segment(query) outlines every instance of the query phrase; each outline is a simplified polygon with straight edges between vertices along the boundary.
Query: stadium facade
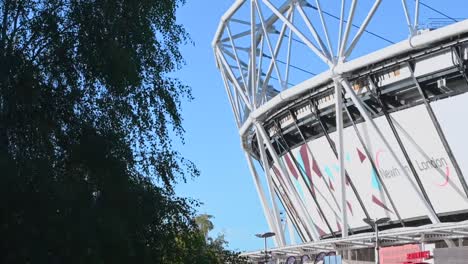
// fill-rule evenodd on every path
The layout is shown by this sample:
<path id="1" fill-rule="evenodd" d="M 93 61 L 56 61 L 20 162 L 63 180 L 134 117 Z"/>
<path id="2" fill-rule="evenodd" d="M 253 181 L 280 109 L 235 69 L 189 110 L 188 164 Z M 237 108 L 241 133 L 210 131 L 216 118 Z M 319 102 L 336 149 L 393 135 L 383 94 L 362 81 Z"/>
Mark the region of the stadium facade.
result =
<path id="1" fill-rule="evenodd" d="M 270 253 L 272 260 L 285 261 L 291 256 L 300 263 L 302 257 L 312 259 L 321 252 L 338 252 L 346 260 L 372 261 L 375 231 L 363 219 L 389 219 L 379 227 L 380 243 L 383 248 L 398 245 L 431 245 L 435 248 L 463 246 L 464 238 L 468 236 L 468 148 L 466 118 L 468 114 L 468 20 L 422 28 L 419 18 L 421 3 L 417 1 L 390 1 L 401 10 L 408 38 L 395 43 L 369 30 L 377 14 L 386 15 L 380 11 L 382 1 L 376 0 L 368 7 L 359 6 L 356 0 L 336 1 L 338 16 L 326 11 L 330 4 L 322 7 L 320 1 L 237 0 L 223 16 L 213 42 L 215 56 L 239 131 L 244 151 L 269 229 L 277 234 L 273 238 L 276 246 Z M 254 261 L 262 261 L 265 252 L 259 251 L 244 254 Z M 365 53 L 379 41 L 377 50 Z"/>

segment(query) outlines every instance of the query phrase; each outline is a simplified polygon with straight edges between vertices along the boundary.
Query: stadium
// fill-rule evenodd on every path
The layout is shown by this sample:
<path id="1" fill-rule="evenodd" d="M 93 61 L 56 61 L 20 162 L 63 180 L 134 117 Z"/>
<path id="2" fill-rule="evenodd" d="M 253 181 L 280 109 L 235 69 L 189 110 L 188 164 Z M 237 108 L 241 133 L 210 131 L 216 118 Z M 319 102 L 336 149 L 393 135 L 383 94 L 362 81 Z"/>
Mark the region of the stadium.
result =
<path id="1" fill-rule="evenodd" d="M 242 145 L 269 229 L 273 234 L 274 248 L 243 253 L 253 263 L 467 263 L 468 253 L 464 245 L 468 245 L 468 162 L 465 118 L 468 114 L 468 20 L 455 19 L 420 1 L 370 1 L 358 4 L 357 0 L 328 2 L 293 0 L 237 0 L 222 17 L 212 44 L 217 66 L 221 74 L 239 132 Z M 401 18 L 390 25 L 402 41 L 394 42 L 370 29 L 373 23 L 382 24 L 383 15 L 401 11 Z M 420 21 L 421 8 L 429 8 L 445 17 L 423 25 Z"/>

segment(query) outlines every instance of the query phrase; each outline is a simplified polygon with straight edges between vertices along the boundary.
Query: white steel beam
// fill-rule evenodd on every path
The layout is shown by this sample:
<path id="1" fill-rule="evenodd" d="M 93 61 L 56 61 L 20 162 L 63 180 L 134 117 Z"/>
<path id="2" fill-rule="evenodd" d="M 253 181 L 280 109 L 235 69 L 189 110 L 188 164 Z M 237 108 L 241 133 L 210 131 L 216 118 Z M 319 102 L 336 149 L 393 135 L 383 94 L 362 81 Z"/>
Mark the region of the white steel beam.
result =
<path id="1" fill-rule="evenodd" d="M 261 84 L 261 80 L 263 71 L 262 72 L 263 62 L 263 57 L 264 43 L 264 39 L 263 35 L 260 39 L 260 45 L 259 43 L 260 48 L 259 57 L 259 61 L 257 69 L 256 78 L 256 83 L 254 89 L 253 98 L 252 102 L 253 101 L 254 108 L 256 108 L 258 104 L 257 96 L 258 92 L 258 90 Z"/>
<path id="2" fill-rule="evenodd" d="M 250 29 L 245 31 L 244 31 L 231 36 L 230 38 L 229 36 L 222 39 L 221 38 L 221 42 L 225 42 L 229 40 L 230 39 L 234 39 L 232 40 L 238 39 L 243 37 L 248 36 L 251 34 L 251 30 Z"/>
<path id="3" fill-rule="evenodd" d="M 226 21 L 227 21 L 232 18 L 232 17 L 239 9 L 244 3 L 247 0 L 236 0 L 226 12 L 225 12 L 221 18 L 220 22 L 216 31 L 214 38 L 212 42 L 212 47 L 215 47 L 218 43 L 218 42 L 222 35 Z"/>
<path id="4" fill-rule="evenodd" d="M 411 37 L 412 36 L 414 35 L 414 30 L 409 13 L 406 0 L 401 0 L 403 9 L 407 23 L 408 29 Z"/>
<path id="5" fill-rule="evenodd" d="M 220 50 L 219 46 L 216 50 L 217 54 L 220 59 L 221 63 L 224 67 L 223 66 L 224 69 L 228 74 L 231 79 L 231 81 L 234 85 L 238 92 L 242 98 L 245 104 L 249 110 L 253 110 L 251 105 L 247 96 L 240 86 L 234 74 L 228 64 L 225 57 L 224 56 Z"/>
<path id="6" fill-rule="evenodd" d="M 346 0 L 342 0 L 341 3 L 340 19 L 339 24 L 338 37 L 337 48 L 337 52 L 336 56 L 338 57 L 339 60 L 340 55 L 342 38 L 343 36 L 344 17 L 345 8 L 346 4 Z"/>
<path id="7" fill-rule="evenodd" d="M 241 126 L 241 119 L 240 117 L 239 110 L 237 107 L 237 105 L 232 95 L 230 85 L 229 87 L 229 83 L 225 75 L 224 76 L 224 72 L 221 72 L 222 77 L 227 95 L 231 105 L 234 116 L 236 120 L 236 124 L 238 128 Z"/>
<path id="8" fill-rule="evenodd" d="M 274 6 L 270 1 L 266 0 L 262 0 L 276 16 L 284 22 L 311 50 L 324 62 L 329 65 L 333 64 L 332 63 L 327 56 L 320 51 L 305 35 L 301 33 L 299 29 L 298 29 L 287 19 L 280 13 L 278 9 L 274 7 Z"/>
<path id="9" fill-rule="evenodd" d="M 287 185 L 285 185 L 280 176 L 273 172 L 272 178 L 278 182 L 278 185 L 275 185 L 277 191 L 277 195 L 284 208 L 286 212 L 290 218 L 290 220 L 294 220 L 293 223 L 297 230 L 302 242 L 311 241 L 308 231 L 300 217 L 299 217 L 296 209 L 293 205 L 293 203 L 290 198 L 291 196 L 288 191 L 283 187 Z"/>
<path id="10" fill-rule="evenodd" d="M 253 181 L 259 197 L 265 217 L 266 218 L 269 229 L 273 231 L 274 230 L 275 232 L 277 228 L 276 225 L 276 221 L 274 217 L 273 217 L 263 190 L 260 179 L 254 166 L 252 158 L 245 150 L 244 152 L 245 156 L 248 163 L 249 169 L 251 173 Z M 282 240 L 281 242 L 280 236 L 275 236 L 274 239 L 276 246 L 281 246 L 282 244 Z"/>
<path id="11" fill-rule="evenodd" d="M 255 8 L 256 0 L 251 0 L 251 43 L 250 56 L 251 74 L 250 72 L 251 80 L 251 88 L 250 101 L 252 105 L 253 109 L 256 109 L 255 97 L 254 92 L 255 94 L 255 88 L 257 84 L 256 79 L 256 73 L 257 67 L 256 58 L 257 54 L 256 31 L 256 21 Z"/>
<path id="12" fill-rule="evenodd" d="M 241 24 L 250 26 L 250 23 L 247 21 L 242 20 L 233 18 L 229 19 L 230 22 L 233 22 Z"/>
<path id="13" fill-rule="evenodd" d="M 293 38 L 292 35 L 292 31 L 293 30 L 289 29 L 288 42 L 287 54 L 285 70 L 285 86 L 287 87 L 289 80 L 290 64 L 292 49 L 292 42 Z M 293 24 L 294 24 L 294 5 L 291 5 L 291 10 L 290 19 Z"/>
<path id="14" fill-rule="evenodd" d="M 287 215 L 286 220 L 287 218 L 287 222 L 290 244 L 291 245 L 292 245 L 296 244 L 295 233 L 294 224 L 293 226 L 292 220 L 291 220 L 289 215 Z"/>
<path id="15" fill-rule="evenodd" d="M 266 95 L 266 92 L 273 69 L 274 65 L 274 61 L 272 60 L 271 60 L 268 68 L 266 74 L 264 81 L 261 97 L 262 100 Z M 275 57 L 277 56 L 280 50 L 282 44 L 283 38 L 287 28 L 287 25 L 284 23 L 280 31 L 279 35 L 274 52 Z M 287 12 L 288 20 L 292 13 L 293 11 L 292 6 Z"/>
<path id="16" fill-rule="evenodd" d="M 243 70 L 243 67 L 241 67 L 241 63 L 238 55 L 236 46 L 235 45 L 234 40 L 232 37 L 231 31 L 230 28 L 229 23 L 227 23 L 226 28 L 230 42 L 237 65 L 239 69 L 239 70 L 245 90 L 247 90 L 247 83 L 244 78 L 245 74 Z"/>
<path id="17" fill-rule="evenodd" d="M 345 170 L 344 153 L 344 148 L 343 125 L 343 111 L 341 85 L 338 80 L 334 80 L 335 92 L 335 103 L 336 125 L 338 139 L 337 150 L 339 165 L 340 190 L 342 222 L 341 223 L 342 237 L 347 237 L 348 235 L 347 199 L 346 196 L 346 182 L 347 182 Z"/>
<path id="18" fill-rule="evenodd" d="M 236 57 L 233 53 L 226 49 L 222 46 L 220 48 L 223 53 L 231 58 L 235 60 L 236 58 Z M 246 62 L 242 61 L 239 57 L 239 62 L 243 70 L 248 69 L 249 65 Z M 236 47 L 237 50 L 243 50 L 242 48 Z M 239 67 L 237 66 L 229 66 L 232 68 Z M 246 82 L 247 84 L 249 83 L 247 82 Z"/>
<path id="19" fill-rule="evenodd" d="M 252 64 L 251 55 L 251 51 L 249 48 L 248 54 L 249 57 L 247 71 L 248 72 L 247 79 L 247 89 L 245 90 L 250 103 L 252 104 L 253 111 L 254 109 L 255 111 L 255 106 L 254 106 L 252 101 L 251 100 L 252 98 L 250 93 L 252 84 L 252 68 L 254 68 Z"/>
<path id="20" fill-rule="evenodd" d="M 261 124 L 257 122 L 255 124 L 257 135 L 262 137 L 265 144 L 272 158 L 274 163 L 277 164 L 282 175 L 284 175 L 286 187 L 291 195 L 291 197 L 294 202 L 297 209 L 299 213 L 306 223 L 307 228 L 312 237 L 312 240 L 316 241 L 319 240 L 319 236 L 315 227 L 311 225 L 312 219 L 308 213 L 304 201 L 300 197 L 297 190 L 295 189 L 290 176 L 277 154 L 269 139 L 267 134 L 265 130 Z"/>
<path id="21" fill-rule="evenodd" d="M 264 18 L 263 13 L 260 6 L 257 2 L 256 0 L 252 0 L 255 4 L 259 17 L 263 31 L 264 37 L 271 55 L 271 59 L 274 65 L 278 80 L 280 83 L 281 88 L 285 88 L 283 86 L 283 82 L 276 59 L 277 54 L 273 49 L 270 39 L 269 35 L 268 30 L 264 22 Z"/>
<path id="22" fill-rule="evenodd" d="M 300 14 L 309 30 L 312 34 L 315 40 L 318 44 L 320 48 L 322 53 L 328 58 L 328 60 L 332 61 L 332 56 L 333 55 L 329 54 L 328 50 L 320 37 L 317 32 L 315 28 L 312 23 L 308 17 L 305 13 L 301 5 L 300 4 L 296 4 L 298 12 Z"/>
<path id="23" fill-rule="evenodd" d="M 339 53 L 339 59 L 340 61 L 344 61 L 345 60 L 344 55 L 345 50 L 349 35 L 350 31 L 352 25 L 356 7 L 357 3 L 357 0 L 352 0 L 350 11 L 349 10 L 348 16 L 347 23 L 343 38 L 342 39 L 340 44 Z"/>
<path id="24" fill-rule="evenodd" d="M 234 87 L 234 89 L 232 89 L 234 92 L 234 99 L 236 103 L 237 108 L 240 120 L 243 122 L 245 118 L 246 113 L 244 112 L 245 108 L 246 107 L 242 107 L 241 104 L 242 99 L 240 98 L 239 97 L 238 93 L 236 88 Z M 224 73 L 225 78 L 227 79 L 227 78 Z M 222 68 L 219 69 L 222 71 Z M 235 85 L 231 85 L 233 86 Z"/>
<path id="25" fill-rule="evenodd" d="M 379 6 L 381 2 L 381 0 L 375 0 L 374 4 L 357 32 L 350 45 L 346 51 L 344 55 L 345 58 L 349 57 L 359 40 L 362 35 L 365 31 L 369 23 L 373 17 Z"/>
<path id="26" fill-rule="evenodd" d="M 330 39 L 327 25 L 323 15 L 323 12 L 321 8 L 320 0 L 316 0 L 316 3 L 322 25 L 323 30 L 324 32 L 328 47 L 330 56 L 333 62 L 335 62 L 333 46 L 332 45 Z"/>
<path id="27" fill-rule="evenodd" d="M 417 33 L 419 21 L 419 12 L 420 2 L 419 0 L 415 0 L 415 10 L 414 17 L 413 30 L 416 34 Z"/>
<path id="28" fill-rule="evenodd" d="M 273 180 L 269 168 L 270 167 L 268 161 L 262 137 L 258 135 L 258 130 L 257 133 L 257 141 L 262 163 L 267 182 L 268 189 L 272 206 L 272 210 L 275 226 L 275 230 L 279 233 L 277 233 L 280 238 L 280 242 L 285 245 L 283 229 L 281 227 L 281 223 L 279 211 L 276 201 L 276 196 L 275 194 Z"/>

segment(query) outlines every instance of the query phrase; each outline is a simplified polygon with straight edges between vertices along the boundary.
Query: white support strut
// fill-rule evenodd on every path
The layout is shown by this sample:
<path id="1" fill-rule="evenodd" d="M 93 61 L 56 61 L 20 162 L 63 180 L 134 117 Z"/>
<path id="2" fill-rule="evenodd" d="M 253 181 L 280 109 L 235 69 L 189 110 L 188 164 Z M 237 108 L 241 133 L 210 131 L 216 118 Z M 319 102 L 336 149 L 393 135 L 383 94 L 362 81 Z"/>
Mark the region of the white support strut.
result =
<path id="1" fill-rule="evenodd" d="M 335 104 L 336 124 L 338 140 L 337 150 L 338 154 L 339 169 L 340 187 L 340 195 L 341 201 L 340 205 L 341 207 L 342 221 L 341 223 L 342 237 L 347 237 L 348 235 L 347 196 L 346 198 L 346 182 L 347 182 L 345 170 L 344 153 L 344 148 L 343 125 L 343 105 L 342 100 L 341 85 L 338 80 L 334 80 L 335 92 Z"/>
<path id="2" fill-rule="evenodd" d="M 327 44 L 329 50 L 328 51 L 332 59 L 333 63 L 336 63 L 334 57 L 334 50 L 330 40 L 328 28 L 323 13 L 320 2 L 320 0 L 316 0 L 317 9 L 319 13 L 322 26 L 325 36 Z"/>
<path id="3" fill-rule="evenodd" d="M 362 35 L 365 31 L 368 25 L 378 8 L 382 0 L 376 0 L 370 11 L 362 24 L 359 29 L 345 53 L 344 56 L 346 59 L 351 54 Z"/>
<path id="4" fill-rule="evenodd" d="M 352 0 L 351 7 L 348 16 L 346 27 L 343 38 L 342 39 L 340 44 L 339 42 L 339 58 L 337 58 L 341 61 L 345 61 L 346 58 L 344 56 L 345 51 L 349 35 L 351 27 L 353 23 L 353 20 L 357 3 L 357 0 Z"/>
<path id="5" fill-rule="evenodd" d="M 250 57 L 251 73 L 250 71 L 251 81 L 251 88 L 250 101 L 252 105 L 253 109 L 256 109 L 255 96 L 255 92 L 257 83 L 256 81 L 257 73 L 256 75 L 257 67 L 256 59 L 257 55 L 257 48 L 256 23 L 255 6 L 256 2 L 255 0 L 251 0 L 251 40 Z"/>
<path id="6" fill-rule="evenodd" d="M 308 17 L 305 12 L 301 5 L 298 2 L 297 7 L 297 9 L 299 13 L 303 19 L 309 30 L 312 34 L 315 40 L 318 44 L 320 48 L 322 53 L 326 56 L 328 60 L 332 61 L 332 57 L 333 55 L 328 52 L 328 50 L 320 37 L 317 32 L 317 31 Z"/>
<path id="7" fill-rule="evenodd" d="M 266 77 L 264 79 L 264 83 L 262 86 L 262 91 L 261 98 L 263 99 L 266 95 L 266 91 L 268 88 L 268 82 L 271 76 L 275 61 L 271 60 L 268 68 L 266 73 Z M 283 24 L 279 34 L 279 38 L 277 41 L 275 49 L 273 54 L 275 57 L 278 56 L 283 39 L 284 36 L 287 28 L 287 24 Z M 288 17 L 292 16 L 292 6 L 289 10 L 288 8 L 287 15 Z M 280 86 L 283 87 L 283 84 L 280 83 Z"/>
<path id="8" fill-rule="evenodd" d="M 274 7 L 272 3 L 267 0 L 263 0 L 263 1 L 277 17 L 283 21 L 304 43 L 318 56 L 321 60 L 330 65 L 332 64 L 332 61 L 324 54 L 298 29 L 287 19 L 280 13 L 278 9 Z"/>
<path id="9" fill-rule="evenodd" d="M 266 41 L 267 45 L 272 56 L 271 60 L 272 60 L 277 75 L 278 81 L 279 81 L 282 88 L 283 88 L 283 82 L 279 68 L 277 64 L 277 60 L 276 57 L 277 55 L 272 46 L 269 35 L 268 29 L 265 24 L 264 19 L 263 13 L 261 9 L 256 0 L 252 0 L 255 4 L 255 6 L 259 15 L 259 17 L 263 31 L 264 37 Z"/>
<path id="10" fill-rule="evenodd" d="M 244 90 L 242 90 L 242 89 L 237 81 L 235 76 L 228 64 L 226 60 L 226 59 L 222 53 L 219 48 L 217 49 L 216 49 L 218 57 L 219 57 L 224 69 L 228 74 L 231 79 L 231 81 L 234 85 L 237 90 L 237 91 L 241 96 L 245 105 L 251 110 L 253 110 L 252 105 L 251 105 L 247 95 L 246 95 Z"/>
<path id="11" fill-rule="evenodd" d="M 298 207 L 298 211 L 302 218 L 306 220 L 306 225 L 308 230 L 311 235 L 311 239 L 315 241 L 319 240 L 319 237 L 317 231 L 314 226 L 311 225 L 312 221 L 310 216 L 306 209 L 304 202 L 300 197 L 292 182 L 289 174 L 285 168 L 283 163 L 281 161 L 268 138 L 266 132 L 261 124 L 257 123 L 255 125 L 257 132 L 260 132 L 257 135 L 262 137 L 267 148 L 269 152 L 273 159 L 273 162 L 278 165 L 280 171 L 284 176 L 286 184 L 286 187 L 290 195 L 290 197 L 295 203 Z"/>
<path id="12" fill-rule="evenodd" d="M 259 137 L 258 141 L 258 145 L 260 152 L 261 159 L 267 182 L 268 189 L 272 206 L 272 210 L 275 228 L 276 231 L 279 237 L 280 244 L 284 244 L 284 235 L 283 230 L 281 227 L 281 223 L 279 211 L 276 201 L 276 197 L 275 192 L 273 181 L 269 168 L 269 166 L 266 153 L 263 145 L 264 145 L 263 141 L 261 137 Z"/>
<path id="13" fill-rule="evenodd" d="M 255 169 L 252 158 L 250 156 L 247 152 L 244 152 L 246 159 L 248 163 L 249 169 L 251 173 L 253 181 L 259 197 L 266 220 L 270 230 L 275 230 L 276 232 L 276 226 L 275 222 L 276 222 L 271 214 L 271 211 L 268 205 L 267 200 L 265 196 L 265 194 L 261 186 L 261 182 L 256 170 Z M 276 245 L 279 246 L 281 245 L 280 236 L 275 236 L 274 239 Z"/>

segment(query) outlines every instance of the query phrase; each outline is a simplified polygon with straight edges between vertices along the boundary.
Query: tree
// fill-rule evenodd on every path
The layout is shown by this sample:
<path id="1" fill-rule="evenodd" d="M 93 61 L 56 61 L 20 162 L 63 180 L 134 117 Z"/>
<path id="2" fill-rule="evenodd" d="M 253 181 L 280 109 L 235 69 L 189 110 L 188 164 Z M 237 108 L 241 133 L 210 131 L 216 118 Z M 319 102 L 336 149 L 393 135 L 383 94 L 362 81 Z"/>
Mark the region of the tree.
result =
<path id="1" fill-rule="evenodd" d="M 209 259 L 211 262 L 205 262 L 201 261 L 200 263 L 208 263 L 231 264 L 242 264 L 247 263 L 246 259 L 239 256 L 240 253 L 227 249 L 228 243 L 225 238 L 225 235 L 221 233 L 215 238 L 209 237 L 208 233 L 213 230 L 214 226 L 210 219 L 214 216 L 207 214 L 202 214 L 195 217 L 195 222 L 198 228 L 199 237 L 202 237 L 205 245 L 201 247 L 203 252 L 204 252 L 201 257 L 203 259 Z"/>
<path id="2" fill-rule="evenodd" d="M 214 226 L 211 220 L 213 217 L 214 216 L 206 214 L 203 214 L 196 216 L 194 220 L 198 227 L 198 228 L 203 235 L 206 241 L 207 239 L 208 241 L 208 234 L 214 227 Z"/>
<path id="3" fill-rule="evenodd" d="M 180 111 L 181 100 L 192 99 L 189 87 L 168 75 L 179 68 L 183 61 L 178 47 L 189 40 L 182 26 L 176 23 L 175 12 L 185 0 L 3 0 L 0 4 L 0 245 L 0 263 L 191 263 L 187 256 L 198 253 L 202 243 L 189 244 L 198 237 L 193 220 L 193 201 L 176 197 L 172 188 L 177 182 L 198 175 L 197 168 L 173 149 L 170 135 L 173 130 L 181 139 L 184 133 Z"/>

